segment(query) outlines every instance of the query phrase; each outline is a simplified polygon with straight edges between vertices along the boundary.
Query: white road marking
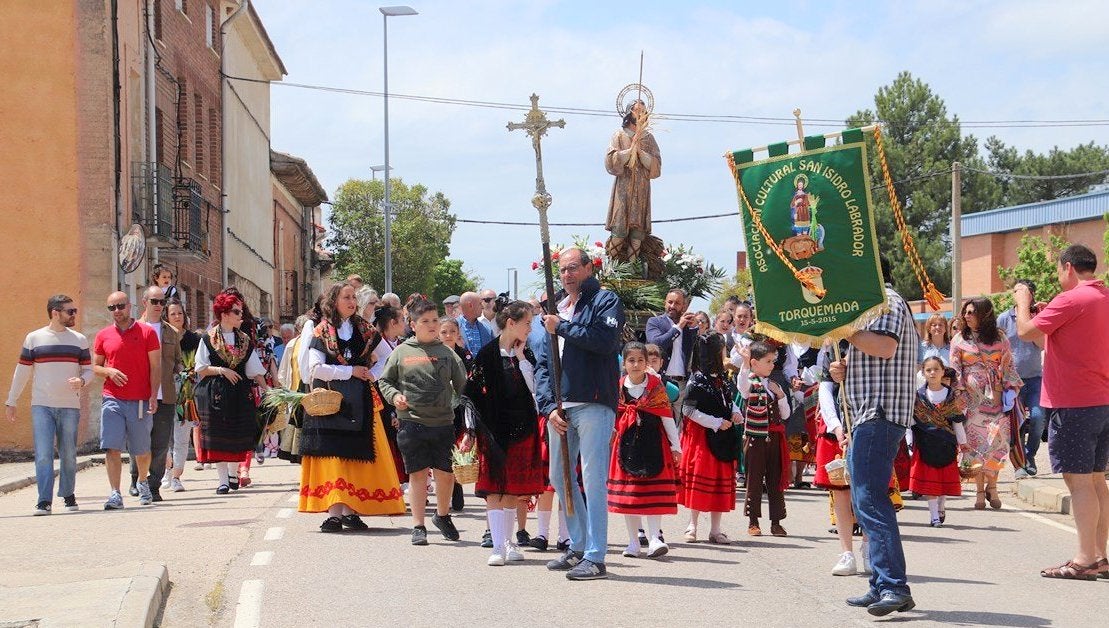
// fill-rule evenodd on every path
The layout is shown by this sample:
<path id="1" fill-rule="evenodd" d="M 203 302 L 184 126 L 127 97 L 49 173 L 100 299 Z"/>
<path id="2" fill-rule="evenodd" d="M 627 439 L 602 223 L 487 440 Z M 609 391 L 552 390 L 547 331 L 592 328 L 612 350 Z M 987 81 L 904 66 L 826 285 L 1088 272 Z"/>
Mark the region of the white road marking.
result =
<path id="1" fill-rule="evenodd" d="M 254 554 L 251 562 L 251 566 L 265 566 L 271 564 L 274 554 L 272 551 L 259 551 Z"/>
<path id="2" fill-rule="evenodd" d="M 264 540 L 269 541 L 274 541 L 279 540 L 283 537 L 285 529 L 282 527 L 270 527 L 267 531 L 265 535 Z"/>
<path id="3" fill-rule="evenodd" d="M 276 518 L 286 519 L 290 518 L 293 514 L 294 510 L 290 508 L 283 508 L 278 511 Z"/>
<path id="4" fill-rule="evenodd" d="M 256 628 L 261 625 L 261 613 L 264 584 L 262 580 L 245 580 L 242 585 L 236 608 L 234 628 Z"/>
<path id="5" fill-rule="evenodd" d="M 1005 504 L 1003 509 L 1012 511 L 1020 515 L 1048 526 L 1077 535 L 1077 531 L 1074 527 L 1063 524 L 1043 516 L 1034 512 L 1028 511 L 1021 508 Z"/>

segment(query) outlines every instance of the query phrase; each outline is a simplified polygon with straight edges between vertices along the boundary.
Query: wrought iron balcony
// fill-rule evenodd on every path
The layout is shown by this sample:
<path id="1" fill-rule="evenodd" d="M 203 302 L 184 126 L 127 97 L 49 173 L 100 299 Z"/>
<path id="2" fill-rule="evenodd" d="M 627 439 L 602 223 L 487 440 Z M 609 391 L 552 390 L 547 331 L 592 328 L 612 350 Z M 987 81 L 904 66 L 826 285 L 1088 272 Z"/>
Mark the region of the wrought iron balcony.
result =
<path id="1" fill-rule="evenodd" d="M 184 177 L 174 177 L 172 171 L 164 164 L 136 162 L 132 164 L 133 220 L 142 225 L 154 245 L 165 247 L 164 253 L 177 253 L 206 258 L 210 251 L 208 242 L 209 222 L 217 209 L 204 199 L 199 186 L 194 180 Z"/>

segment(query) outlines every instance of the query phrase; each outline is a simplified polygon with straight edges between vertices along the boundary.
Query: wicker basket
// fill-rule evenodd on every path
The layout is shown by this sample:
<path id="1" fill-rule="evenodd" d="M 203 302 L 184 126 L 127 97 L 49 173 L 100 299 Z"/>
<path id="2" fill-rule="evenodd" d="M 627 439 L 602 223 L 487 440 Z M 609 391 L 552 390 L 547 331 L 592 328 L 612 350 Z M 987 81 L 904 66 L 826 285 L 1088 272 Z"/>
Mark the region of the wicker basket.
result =
<path id="1" fill-rule="evenodd" d="M 842 457 L 837 455 L 836 458 L 826 464 L 825 467 L 830 485 L 840 487 L 847 487 L 849 484 L 846 461 Z"/>
<path id="2" fill-rule="evenodd" d="M 318 388 L 312 390 L 304 396 L 301 402 L 301 406 L 304 410 L 306 414 L 316 417 L 338 414 L 342 401 L 342 395 L 338 392 L 323 388 Z"/>
<path id="3" fill-rule="evenodd" d="M 463 465 L 452 465 L 455 481 L 459 484 L 475 484 L 479 475 L 479 466 L 477 462 Z"/>

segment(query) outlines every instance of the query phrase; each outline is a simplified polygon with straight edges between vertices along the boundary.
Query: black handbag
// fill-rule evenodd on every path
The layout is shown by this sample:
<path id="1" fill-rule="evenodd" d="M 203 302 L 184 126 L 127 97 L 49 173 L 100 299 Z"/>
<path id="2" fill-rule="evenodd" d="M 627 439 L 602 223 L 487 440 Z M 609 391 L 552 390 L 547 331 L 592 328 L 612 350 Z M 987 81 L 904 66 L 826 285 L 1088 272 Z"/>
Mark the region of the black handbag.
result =
<path id="1" fill-rule="evenodd" d="M 659 435 L 661 420 L 657 416 L 641 412 L 637 421 L 626 429 L 620 437 L 618 455 L 620 466 L 628 474 L 635 477 L 654 477 L 661 473 L 664 467 L 664 454 Z"/>
<path id="2" fill-rule="evenodd" d="M 742 432 L 733 424 L 729 429 L 713 431 L 706 429 L 706 438 L 709 449 L 713 456 L 722 462 L 734 462 L 739 459 L 742 451 Z"/>

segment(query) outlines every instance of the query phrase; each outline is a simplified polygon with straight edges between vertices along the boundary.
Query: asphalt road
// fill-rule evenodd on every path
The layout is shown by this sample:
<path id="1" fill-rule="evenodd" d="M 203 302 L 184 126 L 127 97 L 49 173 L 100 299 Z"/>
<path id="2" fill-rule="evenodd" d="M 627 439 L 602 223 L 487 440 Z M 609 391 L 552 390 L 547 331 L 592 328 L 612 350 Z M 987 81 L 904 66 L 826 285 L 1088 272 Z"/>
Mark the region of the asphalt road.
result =
<path id="1" fill-rule="evenodd" d="M 106 483 L 102 466 L 79 473 L 77 494 L 83 511 L 31 518 L 33 487 L 0 496 L 0 531 L 9 542 L 0 544 L 0 563 L 14 571 L 53 570 L 59 574 L 143 559 L 167 563 L 172 585 L 160 622 L 164 626 L 244 626 L 508 625 L 696 625 L 827 626 L 864 625 L 876 621 L 862 610 L 846 607 L 844 598 L 866 592 L 866 576 L 834 577 L 829 573 L 839 554 L 836 538 L 829 531 L 827 495 L 817 490 L 787 492 L 789 538 L 747 537 L 741 512 L 727 513 L 723 524 L 734 545 L 685 544 L 678 539 L 686 524 L 685 513 L 663 519 L 672 552 L 659 560 L 625 558 L 619 555 L 626 541 L 623 521 L 610 515 L 609 580 L 573 583 L 543 566 L 556 552 L 525 551 L 527 561 L 502 567 L 486 567 L 488 551 L 477 546 L 485 526 L 484 505 L 469 496 L 465 512 L 454 516 L 463 540 L 447 543 L 432 528 L 428 547 L 411 547 L 408 517 L 366 518 L 373 529 L 368 533 L 323 534 L 317 531 L 322 516 L 294 512 L 299 467 L 273 460 L 253 471 L 256 485 L 225 498 L 216 496 L 214 471 L 186 472 L 188 492 L 168 495 L 164 503 L 141 509 L 131 497 L 124 512 L 101 512 Z M 1109 580 L 1089 583 L 1041 579 L 1038 570 L 1070 558 L 1075 540 L 1069 517 L 1028 512 L 1011 496 L 1002 511 L 974 511 L 968 498 L 949 500 L 945 528 L 930 528 L 925 502 L 907 502 L 900 516 L 916 610 L 882 620 L 931 624 L 1002 626 L 1092 626 L 1109 622 Z"/>

